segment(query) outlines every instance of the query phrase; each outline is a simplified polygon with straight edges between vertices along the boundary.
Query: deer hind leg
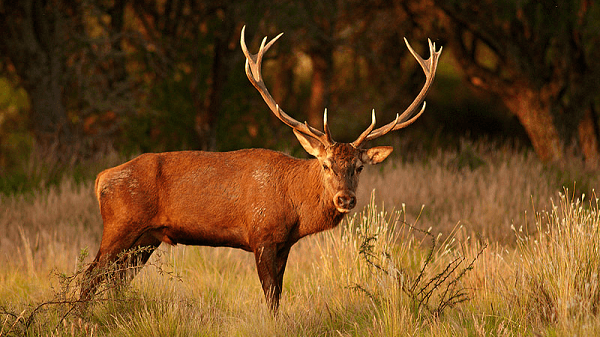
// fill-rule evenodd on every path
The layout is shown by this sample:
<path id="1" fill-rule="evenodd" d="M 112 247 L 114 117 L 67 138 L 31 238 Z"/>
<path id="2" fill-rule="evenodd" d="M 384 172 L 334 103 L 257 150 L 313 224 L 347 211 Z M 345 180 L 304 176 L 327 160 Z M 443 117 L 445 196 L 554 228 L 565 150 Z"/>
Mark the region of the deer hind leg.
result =
<path id="1" fill-rule="evenodd" d="M 139 269 L 148 260 L 152 253 L 160 244 L 160 240 L 146 233 L 140 233 L 131 232 L 121 236 L 117 233 L 113 233 L 105 231 L 97 255 L 84 274 L 84 278 L 80 294 L 80 300 L 85 301 L 91 299 L 101 282 L 111 278 L 122 284 L 135 275 L 135 271 Z"/>
<path id="2" fill-rule="evenodd" d="M 264 245 L 254 251 L 257 269 L 267 304 L 273 313 L 277 312 L 282 291 L 283 277 L 289 253 L 290 247 L 278 248 L 276 244 Z"/>
<path id="3" fill-rule="evenodd" d="M 117 260 L 118 265 L 117 268 L 117 284 L 122 285 L 128 284 L 145 264 L 156 249 L 160 245 L 161 241 L 146 232 L 136 240 L 132 247 L 123 252 L 121 256 Z"/>

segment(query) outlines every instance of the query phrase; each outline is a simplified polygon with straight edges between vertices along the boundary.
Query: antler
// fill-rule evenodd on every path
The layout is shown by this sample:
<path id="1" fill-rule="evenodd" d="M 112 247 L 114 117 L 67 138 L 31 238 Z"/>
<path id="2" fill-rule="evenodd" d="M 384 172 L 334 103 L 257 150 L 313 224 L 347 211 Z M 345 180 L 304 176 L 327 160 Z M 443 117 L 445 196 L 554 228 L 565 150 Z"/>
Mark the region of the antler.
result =
<path id="1" fill-rule="evenodd" d="M 262 63 L 263 57 L 266 52 L 284 33 L 281 33 L 267 43 L 267 36 L 262 41 L 259 50 L 257 54 L 251 54 L 248 50 L 245 41 L 245 25 L 241 31 L 241 38 L 240 42 L 242 50 L 246 58 L 245 69 L 247 76 L 250 81 L 259 92 L 271 110 L 282 122 L 298 131 L 311 136 L 319 140 L 324 146 L 329 146 L 334 143 L 329 130 L 327 119 L 327 108 L 324 112 L 324 133 L 312 127 L 306 122 L 302 123 L 294 119 L 284 112 L 270 94 L 264 83 L 261 73 Z"/>
<path id="2" fill-rule="evenodd" d="M 410 52 L 415 58 L 422 68 L 426 76 L 426 82 L 416 98 L 402 114 L 397 114 L 396 119 L 390 123 L 373 131 L 375 120 L 375 113 L 373 109 L 372 122 L 368 129 L 364 132 L 351 144 L 355 147 L 359 147 L 363 142 L 372 140 L 382 136 L 392 131 L 404 128 L 411 124 L 422 115 L 425 109 L 426 104 L 424 101 L 425 97 L 429 90 L 434 79 L 437 67 L 438 61 L 442 51 L 442 46 L 437 52 L 434 44 L 428 38 L 430 57 L 426 60 L 420 57 L 413 49 L 405 38 L 404 40 Z M 419 112 L 415 115 L 414 114 L 421 103 L 423 104 Z"/>

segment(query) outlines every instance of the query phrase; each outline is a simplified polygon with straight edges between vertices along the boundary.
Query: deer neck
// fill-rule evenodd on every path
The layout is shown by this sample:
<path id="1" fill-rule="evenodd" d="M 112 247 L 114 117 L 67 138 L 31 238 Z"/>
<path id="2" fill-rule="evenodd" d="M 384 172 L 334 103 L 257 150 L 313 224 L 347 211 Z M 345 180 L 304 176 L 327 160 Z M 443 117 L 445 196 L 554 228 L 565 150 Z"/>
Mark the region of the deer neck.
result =
<path id="1" fill-rule="evenodd" d="M 333 195 L 324 188 L 321 165 L 317 159 L 302 160 L 302 165 L 297 165 L 294 180 L 297 180 L 290 187 L 291 191 L 292 201 L 295 206 L 298 217 L 298 239 L 311 234 L 336 227 L 345 215 L 337 210 L 333 203 Z"/>

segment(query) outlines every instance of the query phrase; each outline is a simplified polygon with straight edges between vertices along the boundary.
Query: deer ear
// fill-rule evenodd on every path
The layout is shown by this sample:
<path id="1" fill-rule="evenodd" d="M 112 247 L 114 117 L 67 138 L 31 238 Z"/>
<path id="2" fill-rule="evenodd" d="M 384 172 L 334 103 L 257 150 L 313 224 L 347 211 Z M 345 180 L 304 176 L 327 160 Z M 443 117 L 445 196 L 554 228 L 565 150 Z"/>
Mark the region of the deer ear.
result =
<path id="1" fill-rule="evenodd" d="M 307 152 L 313 156 L 318 157 L 322 157 L 325 153 L 325 147 L 320 141 L 313 137 L 304 134 L 294 129 L 292 130 L 300 143 Z"/>
<path id="2" fill-rule="evenodd" d="M 390 155 L 394 148 L 390 146 L 380 146 L 378 147 L 374 147 L 363 151 L 361 155 L 361 160 L 363 163 L 375 165 L 383 161 Z"/>

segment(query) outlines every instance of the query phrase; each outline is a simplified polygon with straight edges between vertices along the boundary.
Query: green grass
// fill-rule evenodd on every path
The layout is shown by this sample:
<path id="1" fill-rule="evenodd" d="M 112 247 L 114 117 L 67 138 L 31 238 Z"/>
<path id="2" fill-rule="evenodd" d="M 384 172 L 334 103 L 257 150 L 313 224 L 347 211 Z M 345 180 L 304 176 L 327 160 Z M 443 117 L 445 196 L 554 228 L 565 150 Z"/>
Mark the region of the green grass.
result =
<path id="1" fill-rule="evenodd" d="M 163 245 L 126 290 L 102 292 L 84 312 L 71 304 L 77 292 L 77 277 L 82 269 L 82 250 L 90 251 L 83 263 L 89 262 L 98 248 L 102 224 L 92 192 L 92 180 L 77 184 L 73 178 L 65 178 L 57 184 L 25 194 L 0 197 L 0 288 L 0 336 L 322 336 L 522 336 L 594 335 L 600 333 L 599 307 L 600 303 L 600 211 L 596 196 L 584 190 L 599 184 L 598 174 L 565 168 L 557 179 L 557 168 L 548 168 L 526 154 L 482 144 L 471 144 L 468 155 L 477 157 L 478 166 L 460 165 L 464 152 L 442 152 L 428 160 L 392 161 L 381 168 L 366 171 L 358 195 L 362 204 L 358 212 L 346 218 L 338 228 L 301 240 L 290 253 L 279 315 L 275 317 L 267 310 L 252 255 L 236 249 Z M 587 187 L 566 191 L 560 185 L 570 176 Z"/>

